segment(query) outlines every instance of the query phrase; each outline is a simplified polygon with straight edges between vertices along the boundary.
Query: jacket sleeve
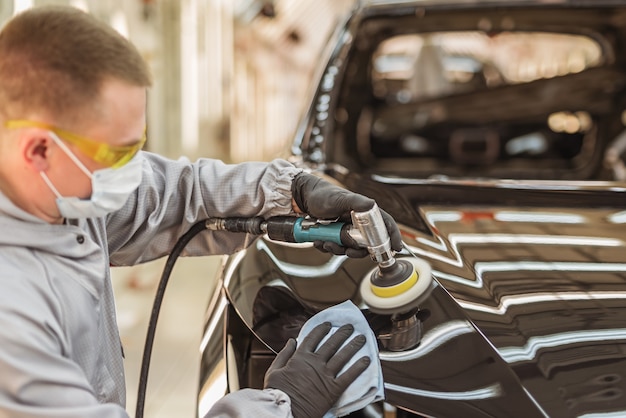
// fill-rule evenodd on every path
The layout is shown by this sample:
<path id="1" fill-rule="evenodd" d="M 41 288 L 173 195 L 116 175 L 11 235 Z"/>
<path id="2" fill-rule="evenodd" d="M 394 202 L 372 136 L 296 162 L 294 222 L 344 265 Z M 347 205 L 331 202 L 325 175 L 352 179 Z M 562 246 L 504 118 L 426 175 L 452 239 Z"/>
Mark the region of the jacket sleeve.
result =
<path id="1" fill-rule="evenodd" d="M 210 217 L 255 216 L 269 216 L 293 214 L 291 203 L 291 184 L 293 179 L 301 170 L 284 160 L 275 160 L 271 162 L 251 162 L 236 164 L 226 164 L 219 160 L 201 159 L 193 163 L 185 159 L 175 161 L 147 152 L 142 152 L 144 160 L 142 183 L 122 209 L 108 216 L 106 224 L 111 265 L 131 265 L 152 260 L 168 254 L 174 244 L 194 223 Z M 224 232 L 204 231 L 188 245 L 183 255 L 202 255 L 229 254 L 245 247 L 251 238 L 245 234 L 236 234 Z"/>
<path id="2" fill-rule="evenodd" d="M 213 405 L 213 406 L 203 418 L 292 418 L 290 399 L 284 392 L 276 389 L 267 389 L 263 390 L 253 389 L 241 389 L 241 390 L 227 394 Z"/>

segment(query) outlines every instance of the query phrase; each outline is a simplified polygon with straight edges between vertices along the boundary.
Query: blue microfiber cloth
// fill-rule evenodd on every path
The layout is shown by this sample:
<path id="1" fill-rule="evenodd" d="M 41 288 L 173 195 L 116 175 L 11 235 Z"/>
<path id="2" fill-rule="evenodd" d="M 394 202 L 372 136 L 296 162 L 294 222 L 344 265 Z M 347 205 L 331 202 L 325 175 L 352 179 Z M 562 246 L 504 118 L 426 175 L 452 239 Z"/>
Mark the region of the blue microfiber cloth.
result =
<path id="1" fill-rule="evenodd" d="M 297 339 L 298 344 L 318 325 L 324 322 L 332 323 L 332 328 L 326 339 L 341 326 L 349 323 L 354 326 L 354 334 L 347 341 L 359 334 L 365 335 L 367 341 L 361 349 L 344 368 L 345 370 L 361 357 L 365 355 L 369 356 L 371 360 L 369 367 L 349 386 L 337 402 L 323 418 L 341 417 L 360 409 L 370 404 L 384 399 L 384 385 L 376 338 L 367 321 L 358 307 L 348 300 L 342 303 L 326 309 L 318 313 L 307 321 L 301 329 Z"/>

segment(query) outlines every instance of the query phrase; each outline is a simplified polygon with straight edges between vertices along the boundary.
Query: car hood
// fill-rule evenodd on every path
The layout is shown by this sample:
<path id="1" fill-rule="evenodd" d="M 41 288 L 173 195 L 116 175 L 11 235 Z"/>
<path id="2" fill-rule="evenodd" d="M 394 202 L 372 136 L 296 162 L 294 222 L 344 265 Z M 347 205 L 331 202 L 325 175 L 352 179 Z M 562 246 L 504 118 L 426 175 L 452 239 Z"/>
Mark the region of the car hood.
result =
<path id="1" fill-rule="evenodd" d="M 430 181 L 401 182 L 387 178 L 387 187 L 375 186 L 377 200 L 391 202 L 387 207 L 403 224 L 403 238 L 413 255 L 429 262 L 433 270 L 433 276 L 462 310 L 465 317 L 495 350 L 532 398 L 549 416 L 570 417 L 600 412 L 626 414 L 625 383 L 626 355 L 626 213 L 623 202 L 623 188 L 607 183 L 532 182 L 527 184 L 502 181 Z M 359 182 L 367 189 L 367 182 Z"/>
<path id="2" fill-rule="evenodd" d="M 503 417 L 543 417 L 619 416 L 626 412 L 626 354 L 626 210 L 618 194 L 599 183 L 582 186 L 566 183 L 523 185 L 504 182 L 403 182 L 387 179 L 367 180 L 357 177 L 343 180 L 352 189 L 372 197 L 399 222 L 407 249 L 397 257 L 418 258 L 431 264 L 435 286 L 420 305 L 418 316 L 422 329 L 420 345 L 397 351 L 381 349 L 380 355 L 385 381 L 386 400 L 393 405 L 426 416 Z M 368 277 L 374 267 L 370 259 L 348 259 L 321 253 L 309 245 L 278 243 L 263 237 L 226 266 L 225 288 L 239 315 L 264 343 L 278 350 L 311 314 L 349 298 L 362 308 L 376 334 L 380 337 L 391 317 L 370 311 L 358 293 L 359 284 Z M 278 296 L 266 291 L 280 289 Z"/>

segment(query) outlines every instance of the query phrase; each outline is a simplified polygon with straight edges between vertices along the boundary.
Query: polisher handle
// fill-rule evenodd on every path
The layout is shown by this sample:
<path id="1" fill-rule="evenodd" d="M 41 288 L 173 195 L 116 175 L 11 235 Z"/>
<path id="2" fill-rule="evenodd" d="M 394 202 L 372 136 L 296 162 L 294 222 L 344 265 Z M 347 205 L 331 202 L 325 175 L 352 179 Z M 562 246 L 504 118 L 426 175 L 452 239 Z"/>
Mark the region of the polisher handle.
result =
<path id="1" fill-rule="evenodd" d="M 394 256 L 395 254 L 391 247 L 391 240 L 379 208 L 375 203 L 371 210 L 363 212 L 352 212 L 351 215 L 353 224 L 359 232 L 360 236 L 358 239 L 353 237 L 357 242 L 363 243 L 363 246 L 367 248 L 372 259 L 382 267 L 384 267 L 395 262 Z"/>
<path id="2" fill-rule="evenodd" d="M 351 225 L 344 222 L 334 221 L 322 221 L 299 217 L 287 216 L 277 216 L 265 219 L 259 217 L 249 218 L 211 218 L 206 221 L 207 229 L 212 230 L 247 233 L 258 235 L 265 233 L 272 239 L 277 241 L 297 243 L 320 241 L 330 241 L 342 246 L 349 246 L 366 247 L 368 243 L 363 242 L 359 231 Z"/>

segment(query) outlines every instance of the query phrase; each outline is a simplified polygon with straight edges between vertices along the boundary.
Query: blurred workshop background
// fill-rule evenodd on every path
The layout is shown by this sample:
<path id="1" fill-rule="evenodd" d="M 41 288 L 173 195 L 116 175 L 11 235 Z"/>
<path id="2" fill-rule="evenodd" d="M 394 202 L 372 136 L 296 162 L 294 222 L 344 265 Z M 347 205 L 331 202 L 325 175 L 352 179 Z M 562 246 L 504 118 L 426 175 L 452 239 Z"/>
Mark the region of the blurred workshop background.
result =
<path id="1" fill-rule="evenodd" d="M 218 158 L 230 162 L 284 157 L 308 97 L 318 64 L 318 59 L 338 21 L 352 6 L 354 0 L 1 0 L 0 5 L 0 23 L 27 8 L 50 4 L 70 5 L 86 11 L 107 22 L 136 45 L 152 69 L 155 82 L 148 95 L 148 150 L 173 158 L 185 156 L 192 160 L 202 157 Z M 200 333 L 214 272 L 221 262 L 218 256 L 179 260 L 172 275 L 159 318 L 146 398 L 145 416 L 153 418 L 195 417 L 198 374 Z M 131 268 L 115 268 L 113 272 L 119 324 L 126 355 L 128 413 L 134 415 L 140 366 L 147 325 L 157 284 L 165 263 L 164 259 Z"/>

